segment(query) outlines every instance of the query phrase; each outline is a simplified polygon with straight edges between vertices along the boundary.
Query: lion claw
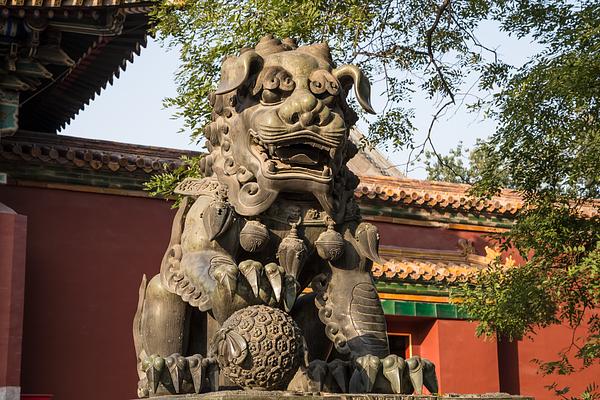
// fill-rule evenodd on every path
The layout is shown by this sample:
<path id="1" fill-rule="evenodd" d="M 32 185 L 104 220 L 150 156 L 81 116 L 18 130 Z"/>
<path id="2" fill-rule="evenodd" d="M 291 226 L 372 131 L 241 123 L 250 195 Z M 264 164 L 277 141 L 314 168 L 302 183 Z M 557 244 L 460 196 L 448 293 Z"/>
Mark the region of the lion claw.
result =
<path id="1" fill-rule="evenodd" d="M 140 381 L 139 388 L 139 394 L 143 397 L 147 396 L 152 397 L 168 394 L 177 394 L 200 393 L 208 383 L 209 390 L 218 390 L 218 365 L 211 359 L 203 358 L 200 354 L 184 357 L 177 353 L 164 357 L 157 355 L 151 355 L 142 362 L 141 368 L 146 378 Z"/>
<path id="2" fill-rule="evenodd" d="M 300 289 L 300 285 L 298 281 L 291 275 L 286 275 L 284 279 L 284 299 L 283 297 L 284 304 L 284 308 L 286 312 L 290 312 L 292 308 L 295 303 L 297 295 Z"/>
<path id="3" fill-rule="evenodd" d="M 239 269 L 242 274 L 246 279 L 252 290 L 253 294 L 257 297 L 259 296 L 259 291 L 260 277 L 262 274 L 263 267 L 261 263 L 251 260 L 246 260 L 239 263 Z"/>
<path id="4" fill-rule="evenodd" d="M 381 366 L 381 360 L 376 356 L 370 355 L 366 355 L 357 358 L 355 361 L 355 370 L 350 380 L 350 391 L 354 393 L 368 393 L 372 391 L 374 385 Z"/>
<path id="5" fill-rule="evenodd" d="M 275 263 L 270 263 L 264 266 L 265 273 L 273 291 L 277 303 L 279 303 L 281 299 L 281 295 L 283 286 L 283 279 L 282 272 L 279 266 Z"/>

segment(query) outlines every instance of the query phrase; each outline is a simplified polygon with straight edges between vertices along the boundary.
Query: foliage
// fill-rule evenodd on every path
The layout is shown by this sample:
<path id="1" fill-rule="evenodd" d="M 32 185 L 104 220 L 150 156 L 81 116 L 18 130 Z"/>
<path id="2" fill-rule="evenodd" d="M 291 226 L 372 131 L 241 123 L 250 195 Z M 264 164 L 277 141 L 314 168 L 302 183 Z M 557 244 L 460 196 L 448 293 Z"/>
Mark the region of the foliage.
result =
<path id="1" fill-rule="evenodd" d="M 560 353 L 557 360 L 538 360 L 541 372 L 567 374 L 577 369 L 576 364 L 585 367 L 598 363 L 600 356 L 600 328 L 598 309 L 600 302 L 600 219 L 597 214 L 600 209 L 600 203 L 595 200 L 600 194 L 600 5 L 584 2 L 578 7 L 562 2 L 537 2 L 530 13 L 522 13 L 507 20 L 505 25 L 520 35 L 531 35 L 547 46 L 545 50 L 505 80 L 500 91 L 489 106 L 499 126 L 483 148 L 485 163 L 476 166 L 480 175 L 472 193 L 480 195 L 489 195 L 498 192 L 507 173 L 510 185 L 522 194 L 525 205 L 513 228 L 501 237 L 505 249 L 512 247 L 525 257 L 525 266 L 511 270 L 494 270 L 480 275 L 483 285 L 465 289 L 468 300 L 464 307 L 480 321 L 479 332 L 490 335 L 498 333 L 514 337 L 533 332 L 535 328 L 558 322 L 571 326 L 574 331 L 571 346 Z M 489 302 L 483 307 L 473 303 L 479 297 Z M 554 388 L 556 393 L 566 395 L 565 388 Z M 576 328 L 585 326 L 585 333 L 576 333 Z M 531 292 L 534 296 L 518 296 L 515 290 L 522 294 Z M 531 311 L 526 315 L 518 313 L 518 309 Z M 513 305 L 505 304 L 508 295 Z"/>
<path id="2" fill-rule="evenodd" d="M 547 373 L 567 373 L 574 370 L 573 357 L 580 359 L 583 367 L 599 362 L 600 323 L 597 310 L 599 297 L 599 248 L 600 221 L 594 214 L 599 208 L 600 183 L 600 4 L 595 0 L 568 1 L 560 0 L 294 0 L 178 0 L 162 3 L 155 12 L 157 34 L 169 44 L 179 49 L 182 65 L 177 75 L 178 93 L 165 104 L 175 107 L 196 140 L 210 116 L 207 98 L 218 77 L 222 58 L 270 33 L 280 37 L 294 37 L 301 43 L 328 41 L 337 61 L 358 63 L 372 78 L 385 107 L 370 125 L 370 139 L 377 143 L 391 143 L 394 147 L 415 149 L 418 156 L 425 154 L 430 178 L 475 184 L 472 194 L 489 197 L 507 185 L 521 193 L 525 204 L 512 229 L 497 239 L 504 249 L 521 253 L 525 262 L 521 268 L 503 268 L 498 262 L 479 276 L 479 286 L 462 286 L 463 307 L 480 322 L 479 333 L 517 338 L 559 321 L 573 327 L 586 326 L 582 339 L 574 335 L 573 344 L 554 361 L 540 360 L 540 368 Z M 446 156 L 425 150 L 431 144 L 431 128 L 441 111 L 471 98 L 465 83 L 475 75 L 481 91 L 494 96 L 475 100 L 469 107 L 497 121 L 498 130 L 487 140 L 468 153 L 461 145 Z M 477 28 L 483 20 L 495 20 L 507 34 L 537 42 L 545 48 L 522 67 L 510 67 L 476 37 Z M 439 105 L 424 144 L 414 144 L 414 118 L 409 95 L 420 90 Z M 167 193 L 185 173 L 181 171 L 155 178 L 148 186 L 157 193 Z M 597 388 L 592 385 L 584 398 L 594 398 Z M 553 387 L 554 391 L 567 399 L 567 389 Z"/>
<path id="3" fill-rule="evenodd" d="M 446 155 L 441 155 L 433 151 L 426 150 L 424 154 L 426 156 L 424 161 L 428 180 L 449 182 L 467 184 L 473 184 L 479 180 L 482 174 L 482 171 L 489 162 L 488 158 L 491 154 L 486 148 L 486 142 L 480 139 L 478 139 L 475 145 L 471 150 L 465 149 L 461 141 L 460 143 Z M 500 187 L 508 188 L 512 187 L 509 180 L 509 175 L 506 171 L 502 171 L 497 177 Z"/>
<path id="4" fill-rule="evenodd" d="M 174 191 L 177 184 L 187 177 L 201 177 L 200 161 L 202 156 L 196 157 L 189 157 L 184 155 L 180 157 L 181 163 L 173 169 L 169 169 L 168 165 L 163 165 L 163 172 L 153 175 L 150 180 L 144 183 L 144 189 L 149 192 L 151 196 L 166 197 L 166 198 L 174 196 Z M 178 206 L 179 201 L 176 201 L 173 206 L 174 208 Z M 178 200 L 177 196 L 174 197 Z"/>
<path id="5" fill-rule="evenodd" d="M 264 35 L 271 34 L 282 38 L 293 37 L 300 43 L 328 41 L 335 59 L 341 63 L 351 62 L 359 65 L 370 75 L 381 82 L 382 92 L 377 94 L 386 100 L 386 105 L 370 130 L 372 140 L 379 143 L 389 138 L 398 147 L 410 145 L 414 131 L 409 95 L 415 90 L 425 91 L 431 99 L 449 97 L 454 101 L 458 89 L 469 72 L 491 69 L 480 53 L 486 49 L 474 36 L 473 31 L 481 20 L 500 12 L 505 1 L 477 0 L 443 1 L 439 4 L 427 1 L 355 0 L 245 0 L 236 2 L 224 0 L 183 0 L 163 2 L 154 12 L 157 34 L 169 44 L 180 49 L 181 67 L 177 75 L 178 95 L 165 101 L 167 105 L 175 107 L 194 137 L 198 138 L 210 115 L 207 97 L 217 79 L 222 58 L 256 42 Z M 495 59 L 493 65 L 503 65 Z"/>

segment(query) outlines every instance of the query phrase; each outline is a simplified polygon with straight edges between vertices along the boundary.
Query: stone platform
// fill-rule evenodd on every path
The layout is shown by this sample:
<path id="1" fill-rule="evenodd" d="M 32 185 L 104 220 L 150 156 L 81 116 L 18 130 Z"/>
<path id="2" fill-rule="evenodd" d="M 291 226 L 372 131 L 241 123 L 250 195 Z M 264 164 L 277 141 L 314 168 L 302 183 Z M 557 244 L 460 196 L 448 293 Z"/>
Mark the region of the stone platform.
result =
<path id="1" fill-rule="evenodd" d="M 283 391 L 251 391 L 232 390 L 230 391 L 221 391 L 209 393 L 184 395 L 164 396 L 153 398 L 157 400 L 274 400 L 278 399 L 291 400 L 300 400 L 306 397 L 312 397 L 321 400 L 468 400 L 535 400 L 531 397 L 523 396 L 515 396 L 504 393 L 472 394 L 418 395 L 408 395 L 378 394 L 374 393 L 368 394 L 347 394 L 325 393 L 307 393 Z"/>

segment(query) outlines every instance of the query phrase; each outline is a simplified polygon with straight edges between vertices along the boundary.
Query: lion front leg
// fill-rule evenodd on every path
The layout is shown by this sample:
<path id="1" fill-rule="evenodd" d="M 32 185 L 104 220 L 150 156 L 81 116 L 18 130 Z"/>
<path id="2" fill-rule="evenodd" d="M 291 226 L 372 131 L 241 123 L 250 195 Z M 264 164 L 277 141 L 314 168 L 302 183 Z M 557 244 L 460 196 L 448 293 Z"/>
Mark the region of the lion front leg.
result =
<path id="1" fill-rule="evenodd" d="M 318 294 L 315 300 L 315 304 L 319 310 L 319 318 L 325 324 L 327 337 L 333 342 L 337 352 L 351 358 L 355 358 L 367 355 L 372 355 L 383 358 L 389 354 L 386 320 L 373 279 L 370 272 L 372 262 L 371 258 L 377 257 L 376 246 L 374 251 L 360 241 L 359 229 L 345 228 L 343 236 L 343 253 L 336 259 L 329 261 L 329 269 L 317 277 L 313 282 L 313 288 Z M 352 231 L 356 232 L 357 239 Z"/>
<path id="2" fill-rule="evenodd" d="M 158 274 L 147 283 L 144 275 L 140 288 L 138 306 L 134 320 L 133 332 L 138 362 L 138 397 L 147 397 L 168 394 L 191 393 L 198 393 L 207 387 L 214 388 L 218 381 L 218 369 L 215 362 L 198 354 L 186 355 L 190 333 L 189 329 L 190 307 L 177 295 L 172 293 L 163 287 Z"/>

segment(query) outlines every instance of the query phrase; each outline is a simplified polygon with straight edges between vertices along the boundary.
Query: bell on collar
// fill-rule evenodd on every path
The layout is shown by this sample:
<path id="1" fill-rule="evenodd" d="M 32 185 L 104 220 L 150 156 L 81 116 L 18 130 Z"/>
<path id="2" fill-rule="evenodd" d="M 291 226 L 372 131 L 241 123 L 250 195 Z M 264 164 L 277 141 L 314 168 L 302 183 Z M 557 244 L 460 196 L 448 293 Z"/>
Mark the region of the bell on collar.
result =
<path id="1" fill-rule="evenodd" d="M 286 274 L 297 278 L 306 259 L 307 253 L 307 248 L 302 239 L 298 237 L 296 225 L 297 224 L 293 223 L 290 231 L 288 234 L 281 242 L 278 249 L 277 256 L 280 264 L 284 269 Z"/>
<path id="2" fill-rule="evenodd" d="M 245 250 L 249 252 L 255 252 L 261 250 L 266 244 L 269 240 L 269 232 L 266 226 L 258 221 L 251 220 L 246 222 L 240 233 L 239 239 L 241 247 Z"/>
<path id="3" fill-rule="evenodd" d="M 333 224 L 329 224 L 327 230 L 321 234 L 315 242 L 315 245 L 318 253 L 321 258 L 328 261 L 333 261 L 339 258 L 342 254 L 344 250 L 344 241 L 342 235 L 338 232 L 334 230 Z"/>
<path id="4" fill-rule="evenodd" d="M 225 233 L 229 228 L 233 220 L 233 210 L 227 202 L 221 199 L 216 199 L 211 202 L 203 212 L 203 224 L 209 240 L 213 240 Z"/>
<path id="5" fill-rule="evenodd" d="M 359 250 L 362 254 L 364 256 L 375 262 L 381 262 L 381 260 L 378 252 L 379 242 L 379 234 L 378 229 L 375 225 L 365 222 L 361 222 L 356 229 L 355 234 L 355 238 L 358 243 Z"/>

